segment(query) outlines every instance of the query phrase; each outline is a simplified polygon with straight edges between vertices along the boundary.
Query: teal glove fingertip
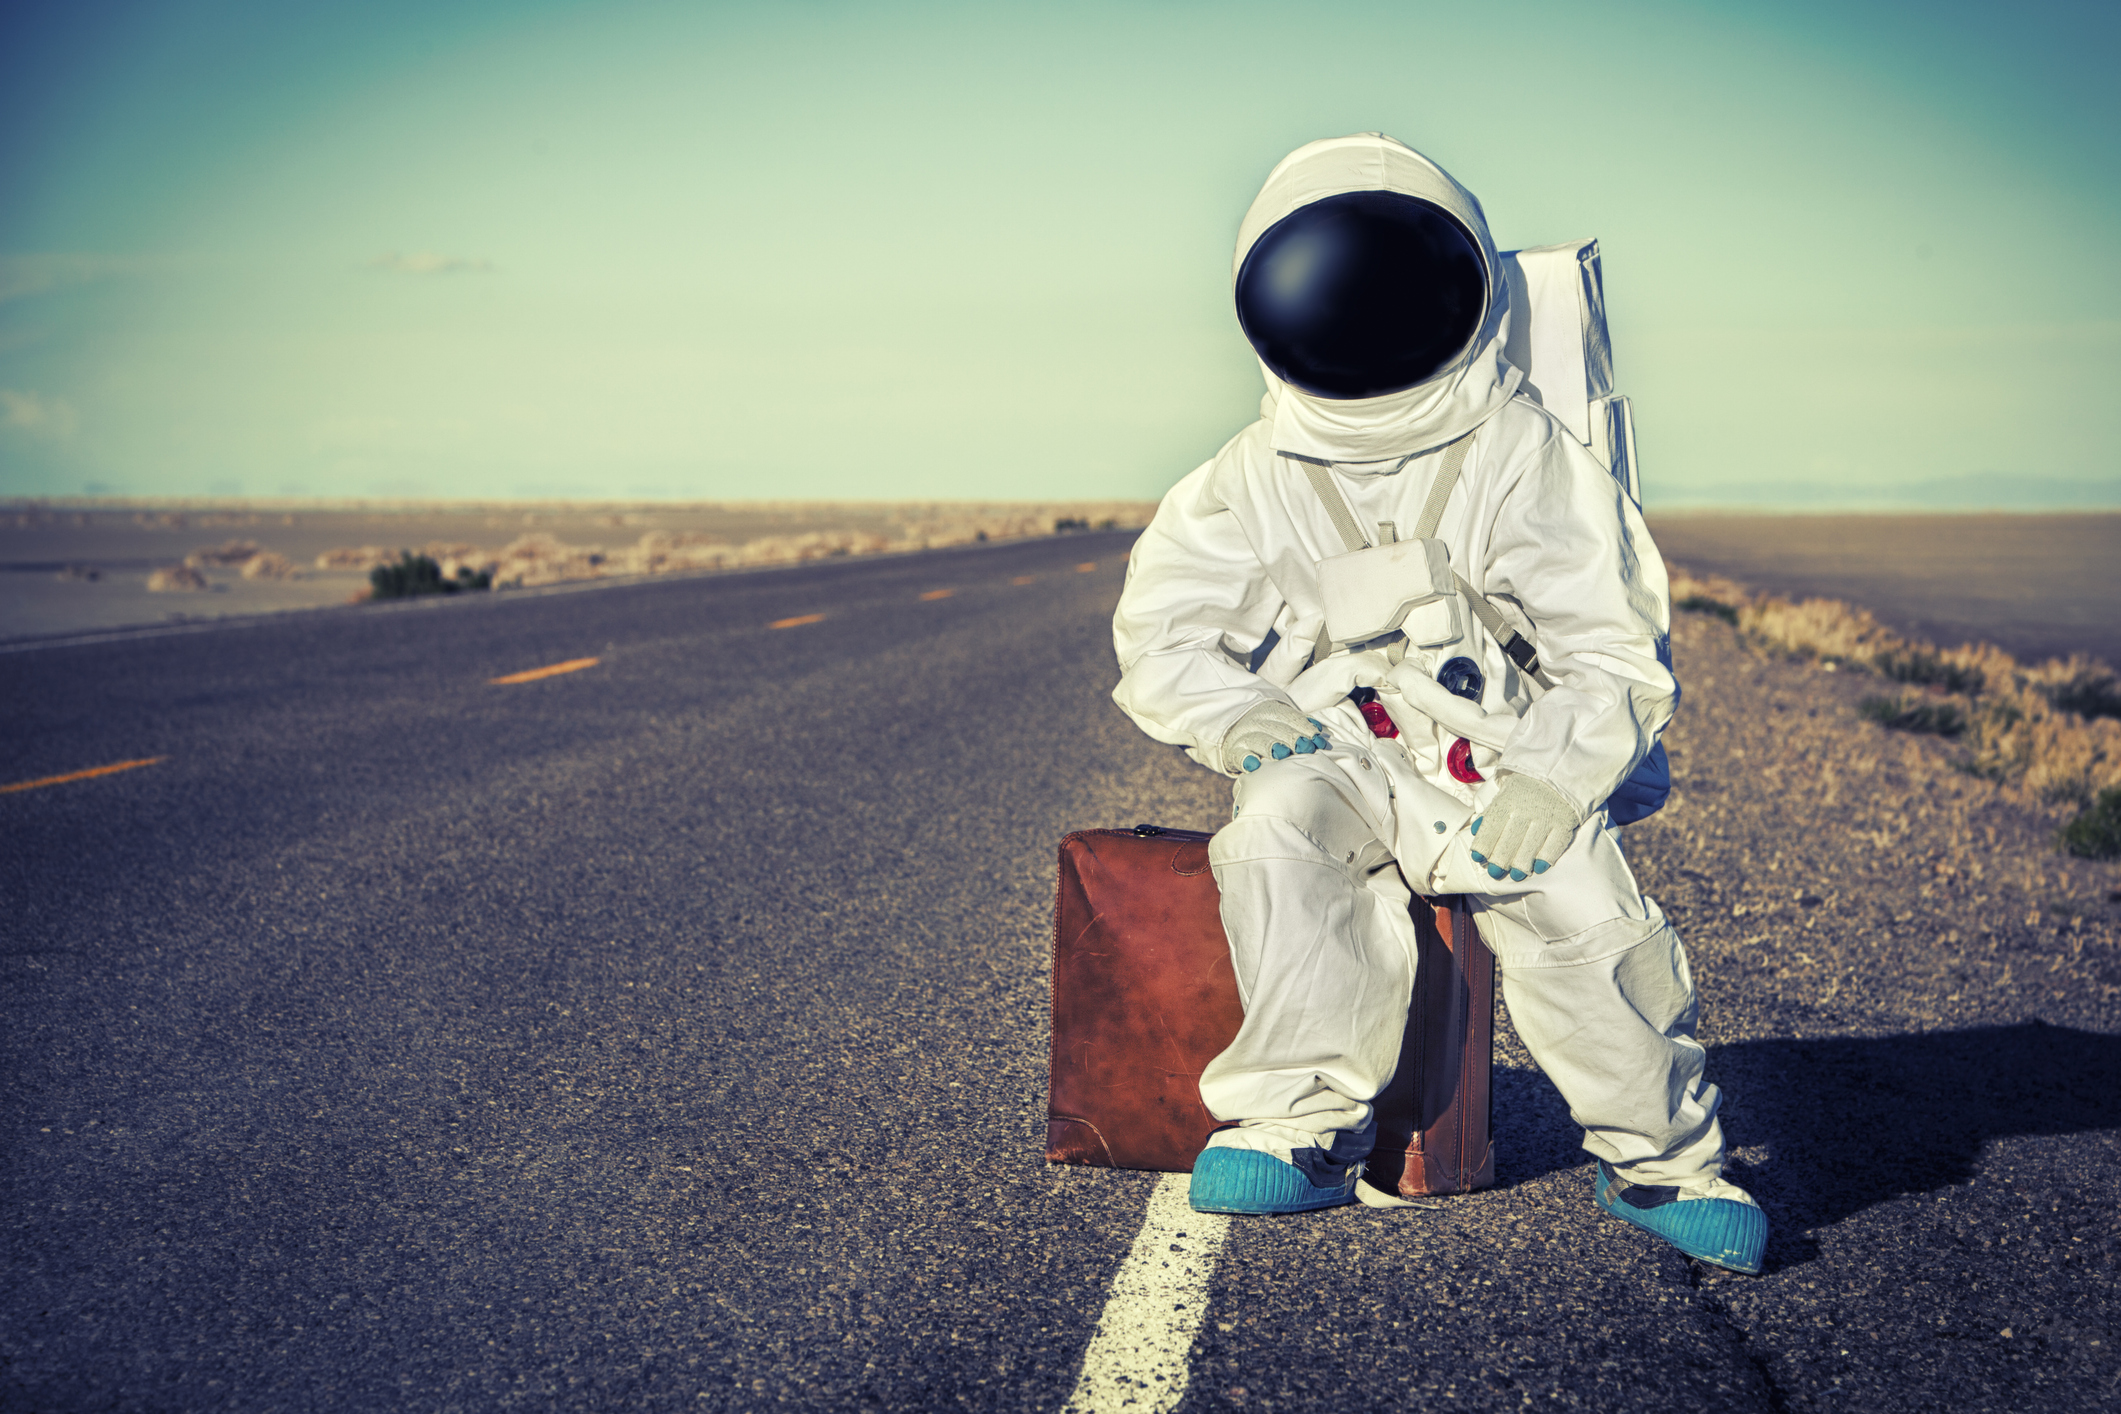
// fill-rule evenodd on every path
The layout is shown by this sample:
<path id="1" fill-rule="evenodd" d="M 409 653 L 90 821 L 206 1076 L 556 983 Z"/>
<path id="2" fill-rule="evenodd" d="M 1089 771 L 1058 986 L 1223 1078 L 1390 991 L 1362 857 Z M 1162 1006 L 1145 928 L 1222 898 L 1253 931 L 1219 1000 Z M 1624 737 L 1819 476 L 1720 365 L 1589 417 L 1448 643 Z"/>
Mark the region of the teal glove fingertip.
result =
<path id="1" fill-rule="evenodd" d="M 1291 750 L 1286 744 L 1276 742 L 1271 749 L 1271 756 L 1276 760 L 1286 759 L 1293 754 Z"/>
<path id="2" fill-rule="evenodd" d="M 1510 879 L 1515 882 L 1522 882 L 1527 876 L 1524 871 L 1512 868 L 1509 872 Z"/>
<path id="3" fill-rule="evenodd" d="M 1542 874 L 1548 870 L 1551 866 L 1548 861 L 1541 859 L 1535 859 L 1533 863 L 1532 870 L 1533 874 Z"/>
<path id="4" fill-rule="evenodd" d="M 1242 761 L 1242 768 L 1247 772 L 1253 772 L 1260 768 L 1261 762 L 1257 756 L 1248 754 Z"/>
<path id="5" fill-rule="evenodd" d="M 1485 864 L 1487 861 L 1487 857 L 1476 849 L 1469 852 L 1474 861 Z"/>
<path id="6" fill-rule="evenodd" d="M 1505 872 L 1499 865 L 1489 864 L 1487 872 L 1491 878 L 1499 880 L 1505 876 Z"/>
<path id="7" fill-rule="evenodd" d="M 1471 834 L 1477 836 L 1484 820 L 1484 816 L 1474 818 L 1471 827 Z"/>

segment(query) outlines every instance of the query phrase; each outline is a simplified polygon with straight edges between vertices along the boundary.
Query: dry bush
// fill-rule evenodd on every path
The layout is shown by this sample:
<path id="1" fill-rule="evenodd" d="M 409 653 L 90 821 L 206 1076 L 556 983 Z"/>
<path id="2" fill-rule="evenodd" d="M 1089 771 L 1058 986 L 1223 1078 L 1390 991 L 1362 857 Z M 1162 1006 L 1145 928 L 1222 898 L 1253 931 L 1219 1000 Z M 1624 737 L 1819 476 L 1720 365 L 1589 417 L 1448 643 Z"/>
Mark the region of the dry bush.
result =
<path id="1" fill-rule="evenodd" d="M 196 568 L 211 566 L 230 566 L 241 565 L 261 552 L 256 541 L 232 539 L 217 547 L 199 549 L 186 558 L 186 564 Z"/>
<path id="2" fill-rule="evenodd" d="M 653 574 L 725 568 L 737 563 L 738 549 L 719 536 L 703 532 L 649 531 L 628 554 L 632 573 Z"/>
<path id="3" fill-rule="evenodd" d="M 211 589 L 210 583 L 198 569 L 186 564 L 180 564 L 157 569 L 148 576 L 147 587 L 150 592 L 196 592 Z"/>
<path id="4" fill-rule="evenodd" d="M 609 550 L 599 545 L 570 545 L 545 532 L 526 533 L 496 552 L 468 545 L 435 543 L 425 549 L 448 576 L 462 569 L 491 575 L 496 586 L 524 587 L 609 576 L 678 573 L 802 563 L 822 559 L 907 552 L 955 545 L 1043 536 L 1075 529 L 1139 528 L 1154 512 L 1154 504 L 1117 502 L 1027 506 L 936 505 L 900 508 L 888 522 L 897 536 L 866 530 L 819 530 L 760 536 L 736 545 L 713 533 L 649 530 L 632 546 Z M 334 556 L 375 555 L 370 563 L 390 561 L 388 553 L 366 550 L 332 552 Z M 605 516 L 601 523 L 638 523 L 640 518 Z"/>
<path id="5" fill-rule="evenodd" d="M 302 571 L 282 554 L 269 551 L 261 551 L 244 560 L 240 573 L 245 580 L 294 580 L 302 577 Z"/>
<path id="6" fill-rule="evenodd" d="M 543 531 L 520 536 L 493 556 L 491 572 L 494 584 L 525 587 L 600 577 L 610 572 L 601 548 L 572 546 Z"/>
<path id="7" fill-rule="evenodd" d="M 1100 503 L 1060 503 L 1011 506 L 948 504 L 902 508 L 892 516 L 905 549 L 935 548 L 993 540 L 1016 539 L 1086 530 L 1139 529 L 1146 526 L 1157 508 L 1154 502 L 1104 502 Z"/>
<path id="8" fill-rule="evenodd" d="M 2026 667 L 1992 644 L 1969 644 L 1949 650 L 1896 634 L 1867 612 L 1833 600 L 1812 599 L 1796 603 L 1752 592 L 1734 581 L 1715 576 L 1697 576 L 1675 566 L 1671 571 L 1673 604 L 1681 610 L 1713 613 L 1735 624 L 1746 641 L 1763 652 L 1849 665 L 1916 689 L 1866 700 L 1864 714 L 1894 729 L 1938 734 L 1959 740 L 1961 768 L 2008 784 L 2027 797 L 2050 803 L 2070 803 L 2089 809 L 2101 793 L 2121 787 L 2121 684 L 2110 666 L 2079 656 Z"/>
<path id="9" fill-rule="evenodd" d="M 323 552 L 316 558 L 315 567 L 322 570 L 345 569 L 368 571 L 377 565 L 394 563 L 398 552 L 384 547 L 372 546 L 342 547 Z"/>

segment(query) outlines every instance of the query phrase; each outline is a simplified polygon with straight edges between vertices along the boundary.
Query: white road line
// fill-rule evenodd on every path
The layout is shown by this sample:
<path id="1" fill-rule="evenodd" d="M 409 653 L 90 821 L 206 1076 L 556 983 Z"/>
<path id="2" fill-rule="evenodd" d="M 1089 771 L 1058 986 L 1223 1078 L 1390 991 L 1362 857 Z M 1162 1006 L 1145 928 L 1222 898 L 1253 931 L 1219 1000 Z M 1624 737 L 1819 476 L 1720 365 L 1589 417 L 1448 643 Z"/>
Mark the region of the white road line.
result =
<path id="1" fill-rule="evenodd" d="M 1071 1414 L 1164 1414 L 1178 1405 L 1188 1387 L 1191 1348 L 1204 1316 L 1215 1260 L 1228 1232 L 1229 1217 L 1194 1213 L 1188 1205 L 1190 1174 L 1167 1174 L 1153 1191 L 1141 1231 L 1113 1281 L 1099 1326 L 1087 1350 L 1078 1383 L 1065 1408 Z"/>

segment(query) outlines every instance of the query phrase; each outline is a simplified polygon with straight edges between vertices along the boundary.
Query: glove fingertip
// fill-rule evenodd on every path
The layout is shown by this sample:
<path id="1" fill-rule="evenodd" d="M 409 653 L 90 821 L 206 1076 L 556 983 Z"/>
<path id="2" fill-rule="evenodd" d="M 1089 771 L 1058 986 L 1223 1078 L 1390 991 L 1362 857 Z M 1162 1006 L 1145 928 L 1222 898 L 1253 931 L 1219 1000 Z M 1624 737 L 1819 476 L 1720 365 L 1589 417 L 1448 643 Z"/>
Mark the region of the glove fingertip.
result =
<path id="1" fill-rule="evenodd" d="M 1479 863 L 1485 864 L 1487 861 L 1487 857 L 1478 851 L 1474 850 L 1469 852 L 1472 859 Z"/>
<path id="2" fill-rule="evenodd" d="M 1490 864 L 1488 867 L 1488 872 L 1491 878 L 1499 880 L 1504 877 L 1505 871 L 1498 865 Z"/>
<path id="3" fill-rule="evenodd" d="M 1474 818 L 1471 827 L 1471 833 L 1477 837 L 1484 819 L 1484 816 Z"/>
<path id="4" fill-rule="evenodd" d="M 1542 874 L 1548 870 L 1551 866 L 1548 861 L 1541 859 L 1534 859 L 1531 871 L 1535 874 Z"/>
<path id="5" fill-rule="evenodd" d="M 1242 762 L 1242 768 L 1247 772 L 1252 772 L 1258 770 L 1261 764 L 1260 759 L 1255 755 L 1247 755 Z"/>
<path id="6" fill-rule="evenodd" d="M 1277 742 L 1273 746 L 1270 753 L 1274 760 L 1286 759 L 1293 754 L 1291 750 L 1286 744 Z"/>
<path id="7" fill-rule="evenodd" d="M 1510 869 L 1509 876 L 1512 881 L 1519 882 L 1523 881 L 1527 876 L 1524 871 L 1517 869 Z"/>

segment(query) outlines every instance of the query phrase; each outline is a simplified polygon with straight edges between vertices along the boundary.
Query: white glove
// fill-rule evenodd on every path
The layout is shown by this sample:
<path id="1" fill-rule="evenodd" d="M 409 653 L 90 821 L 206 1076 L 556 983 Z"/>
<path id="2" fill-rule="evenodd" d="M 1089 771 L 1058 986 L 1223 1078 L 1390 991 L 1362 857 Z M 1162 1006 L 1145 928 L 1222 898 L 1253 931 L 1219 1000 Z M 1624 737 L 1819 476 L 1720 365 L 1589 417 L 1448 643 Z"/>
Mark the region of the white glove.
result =
<path id="1" fill-rule="evenodd" d="M 1534 777 L 1505 773 L 1500 778 L 1499 789 L 1483 815 L 1472 822 L 1471 832 L 1478 845 L 1470 853 L 1474 861 L 1486 865 L 1490 878 L 1523 881 L 1529 873 L 1542 874 L 1563 856 L 1583 818 L 1556 788 Z"/>
<path id="2" fill-rule="evenodd" d="M 1256 771 L 1264 761 L 1330 749 L 1323 724 L 1283 701 L 1267 700 L 1246 711 L 1225 734 L 1221 747 L 1222 768 L 1229 774 Z"/>

